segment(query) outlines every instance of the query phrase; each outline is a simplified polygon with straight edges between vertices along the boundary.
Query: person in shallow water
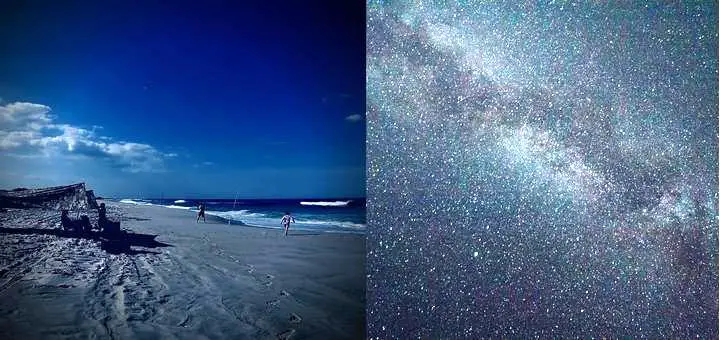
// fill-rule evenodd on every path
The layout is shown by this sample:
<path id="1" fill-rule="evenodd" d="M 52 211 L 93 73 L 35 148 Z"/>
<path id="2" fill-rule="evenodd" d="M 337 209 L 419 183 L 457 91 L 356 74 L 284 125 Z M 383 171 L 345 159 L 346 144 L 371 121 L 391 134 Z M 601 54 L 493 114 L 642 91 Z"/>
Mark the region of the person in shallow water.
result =
<path id="1" fill-rule="evenodd" d="M 286 212 L 286 213 L 282 218 L 281 222 L 284 227 L 284 235 L 287 236 L 290 224 L 291 223 L 295 223 L 295 220 L 293 216 L 288 212 Z"/>
<path id="2" fill-rule="evenodd" d="M 206 222 L 205 215 L 205 207 L 203 203 L 200 203 L 199 208 L 199 210 L 197 218 L 196 223 L 199 223 L 200 218 L 202 217 L 203 221 Z"/>

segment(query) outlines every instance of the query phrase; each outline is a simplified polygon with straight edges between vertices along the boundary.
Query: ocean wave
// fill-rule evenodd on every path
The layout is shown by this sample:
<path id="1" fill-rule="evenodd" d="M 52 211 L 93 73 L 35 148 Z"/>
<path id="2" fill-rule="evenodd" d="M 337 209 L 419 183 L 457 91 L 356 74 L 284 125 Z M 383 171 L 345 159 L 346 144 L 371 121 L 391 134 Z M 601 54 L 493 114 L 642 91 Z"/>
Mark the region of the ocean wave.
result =
<path id="1" fill-rule="evenodd" d="M 333 226 L 350 229 L 357 230 L 365 230 L 368 226 L 365 224 L 357 223 L 345 221 L 331 221 L 333 220 L 328 221 L 308 220 L 296 220 L 296 224 L 304 225 L 321 226 Z"/>
<path id="2" fill-rule="evenodd" d="M 227 219 L 238 220 L 239 218 L 256 217 L 264 217 L 267 215 L 260 213 L 252 213 L 248 210 L 230 211 L 215 211 L 209 210 L 205 212 L 209 215 L 216 216 Z"/>
<path id="3" fill-rule="evenodd" d="M 189 210 L 192 208 L 190 207 L 181 206 L 173 205 L 164 205 L 163 207 L 174 209 Z"/>
<path id="4" fill-rule="evenodd" d="M 267 228 L 278 229 L 282 228 L 280 217 L 273 217 L 260 213 L 254 213 L 247 210 L 240 210 L 238 211 L 207 211 L 207 214 L 222 218 L 222 219 L 241 223 L 249 226 Z M 367 228 L 365 224 L 343 221 L 326 220 L 304 219 L 300 216 L 295 216 L 295 223 L 290 227 L 296 229 L 312 231 L 331 231 L 346 230 L 356 232 L 363 231 Z M 328 230 L 328 228 L 333 228 L 333 230 Z"/>
<path id="5" fill-rule="evenodd" d="M 187 203 L 185 200 L 179 199 L 181 200 L 175 200 L 174 203 L 176 204 L 180 204 Z"/>
<path id="6" fill-rule="evenodd" d="M 140 205 L 153 205 L 153 204 L 145 202 L 140 201 L 142 200 L 124 199 L 122 199 L 118 202 L 122 203 Z"/>
<path id="7" fill-rule="evenodd" d="M 303 201 L 299 203 L 302 205 L 318 206 L 333 207 L 343 207 L 348 205 L 351 201 L 331 201 L 333 202 L 325 201 L 319 201 L 315 202 L 309 201 Z"/>

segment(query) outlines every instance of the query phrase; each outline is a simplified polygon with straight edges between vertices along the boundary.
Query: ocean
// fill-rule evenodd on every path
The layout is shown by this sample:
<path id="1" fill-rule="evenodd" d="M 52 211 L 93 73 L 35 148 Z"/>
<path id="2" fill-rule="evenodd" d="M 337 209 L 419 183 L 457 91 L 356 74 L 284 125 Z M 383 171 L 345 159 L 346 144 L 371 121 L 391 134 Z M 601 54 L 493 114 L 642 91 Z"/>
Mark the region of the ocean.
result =
<path id="1" fill-rule="evenodd" d="M 199 203 L 205 203 L 207 218 L 215 218 L 232 225 L 278 229 L 282 229 L 281 218 L 287 212 L 291 212 L 297 222 L 291 225 L 291 230 L 301 230 L 319 232 L 354 233 L 364 234 L 366 230 L 365 198 L 318 199 L 202 199 L 182 198 L 184 199 L 120 199 L 121 203 L 162 206 L 171 209 L 183 209 L 197 212 Z"/>

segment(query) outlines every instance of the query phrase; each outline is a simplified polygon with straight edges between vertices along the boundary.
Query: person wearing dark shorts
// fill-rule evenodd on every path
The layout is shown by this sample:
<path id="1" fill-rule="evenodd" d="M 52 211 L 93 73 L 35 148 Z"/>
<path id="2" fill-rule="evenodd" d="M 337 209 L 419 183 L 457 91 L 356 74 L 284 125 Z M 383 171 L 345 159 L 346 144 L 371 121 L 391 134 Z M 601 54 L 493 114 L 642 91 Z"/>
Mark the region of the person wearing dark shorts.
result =
<path id="1" fill-rule="evenodd" d="M 202 216 L 203 221 L 206 222 L 205 215 L 205 208 L 204 204 L 201 203 L 199 206 L 199 210 L 197 218 L 196 223 L 199 223 L 199 220 Z"/>
<path id="2" fill-rule="evenodd" d="M 284 230 L 284 235 L 287 236 L 290 224 L 291 223 L 295 223 L 295 220 L 293 216 L 288 212 L 286 212 L 281 221 L 282 226 L 283 224 Z"/>

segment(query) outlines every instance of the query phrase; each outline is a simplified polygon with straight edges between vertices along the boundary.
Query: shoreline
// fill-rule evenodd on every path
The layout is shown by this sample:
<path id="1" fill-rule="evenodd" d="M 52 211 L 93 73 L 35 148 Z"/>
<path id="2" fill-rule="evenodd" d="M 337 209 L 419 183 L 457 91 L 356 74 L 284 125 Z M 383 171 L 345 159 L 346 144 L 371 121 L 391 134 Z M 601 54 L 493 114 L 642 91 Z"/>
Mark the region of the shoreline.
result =
<path id="1" fill-rule="evenodd" d="M 231 225 L 263 229 L 283 230 L 278 218 L 278 227 L 272 226 L 254 225 L 218 215 L 229 211 L 211 210 L 206 210 L 206 219 L 210 220 L 211 218 L 221 224 Z M 152 203 L 142 202 L 136 200 L 124 199 L 119 200 L 115 199 L 105 199 L 105 201 L 128 206 L 156 207 L 180 211 L 192 212 L 196 218 L 198 209 L 195 207 L 172 205 L 165 205 Z M 291 230 L 297 230 L 307 232 L 338 234 L 350 234 L 366 236 L 367 224 L 363 223 L 356 228 L 344 227 L 349 230 L 331 229 L 327 229 L 304 227 L 299 227 L 291 226 Z M 352 222 L 338 222 L 341 223 L 354 223 Z"/>

